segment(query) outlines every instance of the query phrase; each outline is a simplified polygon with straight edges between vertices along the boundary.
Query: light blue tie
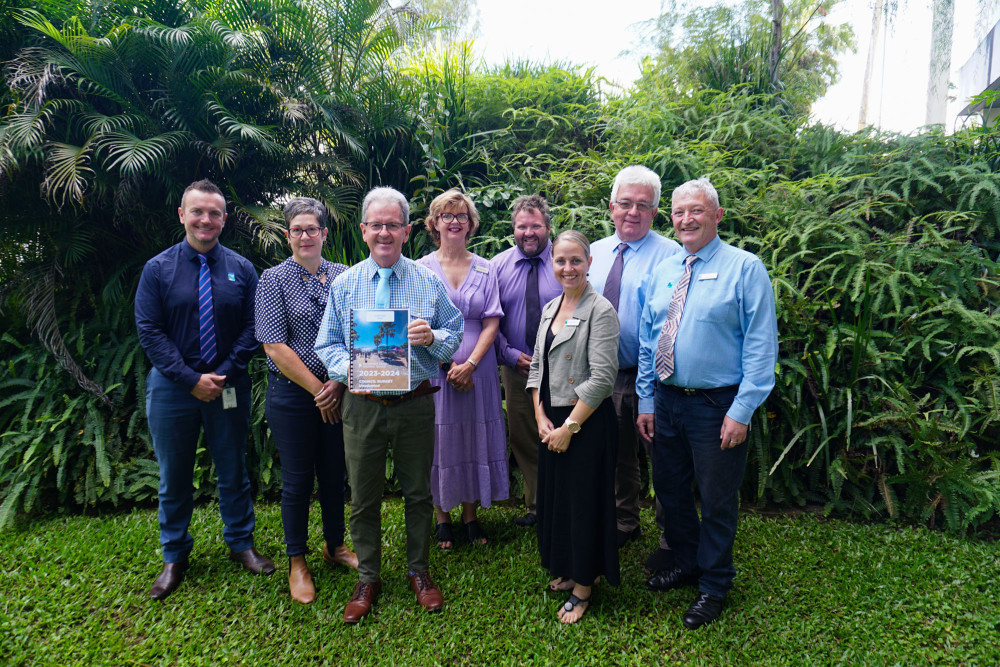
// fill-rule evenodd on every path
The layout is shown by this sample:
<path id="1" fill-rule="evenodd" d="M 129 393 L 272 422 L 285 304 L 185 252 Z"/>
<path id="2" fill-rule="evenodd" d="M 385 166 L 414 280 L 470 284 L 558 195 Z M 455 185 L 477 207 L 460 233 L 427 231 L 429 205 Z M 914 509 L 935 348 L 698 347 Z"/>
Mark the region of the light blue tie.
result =
<path id="1" fill-rule="evenodd" d="M 198 254 L 200 265 L 198 289 L 199 309 L 200 348 L 202 360 L 208 365 L 212 364 L 216 356 L 216 345 L 214 327 L 214 314 L 211 277 L 206 256 L 202 254 Z"/>
<path id="2" fill-rule="evenodd" d="M 378 268 L 379 277 L 379 281 L 376 292 L 375 299 L 375 307 L 381 309 L 390 307 L 390 296 L 391 294 L 389 282 L 390 277 L 393 273 L 393 268 Z"/>

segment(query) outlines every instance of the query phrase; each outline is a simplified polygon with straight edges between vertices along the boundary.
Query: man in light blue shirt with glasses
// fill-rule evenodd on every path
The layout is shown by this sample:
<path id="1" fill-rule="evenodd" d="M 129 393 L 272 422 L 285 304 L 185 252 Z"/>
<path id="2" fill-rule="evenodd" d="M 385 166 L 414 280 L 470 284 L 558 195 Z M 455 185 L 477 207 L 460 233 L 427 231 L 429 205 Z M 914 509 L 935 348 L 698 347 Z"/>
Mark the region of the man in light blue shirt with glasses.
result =
<path id="1" fill-rule="evenodd" d="M 610 213 L 615 229 L 614 234 L 592 243 L 591 252 L 593 259 L 589 279 L 594 288 L 616 307 L 621 327 L 618 354 L 619 369 L 612 396 L 618 422 L 618 448 L 615 478 L 618 548 L 640 537 L 639 497 L 641 489 L 639 439 L 637 433 L 638 404 L 635 387 L 639 352 L 639 324 L 649 280 L 656 265 L 664 259 L 680 251 L 680 245 L 651 229 L 660 200 L 661 182 L 658 174 L 643 166 L 631 164 L 617 174 L 611 190 Z M 662 533 L 664 520 L 661 507 L 657 501 L 657 523 L 661 533 L 659 547 L 646 561 L 646 569 L 652 573 L 672 567 L 673 559 Z"/>
<path id="2" fill-rule="evenodd" d="M 345 458 L 352 491 L 350 530 L 358 561 L 359 580 L 343 614 L 345 623 L 354 624 L 368 616 L 381 591 L 381 507 L 385 481 L 387 447 L 392 446 L 394 468 L 405 501 L 406 554 L 409 582 L 419 605 L 429 612 L 441 611 L 444 597 L 429 576 L 429 546 L 433 507 L 430 478 L 433 457 L 435 413 L 430 378 L 437 375 L 440 362 L 449 361 L 461 342 L 464 326 L 462 314 L 450 301 L 443 283 L 433 272 L 402 255 L 402 247 L 411 232 L 408 202 L 403 194 L 387 186 L 370 190 L 362 205 L 361 231 L 371 256 L 338 276 L 330 288 L 328 302 L 314 348 L 333 380 L 349 386 L 350 347 L 353 309 L 409 309 L 410 319 L 407 330 L 410 370 L 409 391 L 345 392 L 342 400 Z"/>
<path id="3" fill-rule="evenodd" d="M 739 507 L 739 492 L 745 469 L 748 428 L 753 413 L 766 399 L 774 385 L 778 343 L 775 307 L 771 283 L 764 265 L 755 255 L 720 241 L 717 227 L 723 216 L 716 190 L 704 177 L 679 186 L 673 193 L 671 215 L 675 232 L 684 249 L 660 264 L 650 288 L 639 327 L 640 348 L 637 390 L 639 398 L 639 430 L 642 437 L 653 442 L 653 487 L 669 519 L 665 533 L 676 558 L 674 567 L 651 576 L 646 585 L 656 591 L 696 585 L 700 592 L 681 619 L 686 628 L 696 629 L 718 618 L 736 572 L 732 557 Z M 697 513 L 692 483 L 697 484 L 701 505 L 701 519 Z"/>

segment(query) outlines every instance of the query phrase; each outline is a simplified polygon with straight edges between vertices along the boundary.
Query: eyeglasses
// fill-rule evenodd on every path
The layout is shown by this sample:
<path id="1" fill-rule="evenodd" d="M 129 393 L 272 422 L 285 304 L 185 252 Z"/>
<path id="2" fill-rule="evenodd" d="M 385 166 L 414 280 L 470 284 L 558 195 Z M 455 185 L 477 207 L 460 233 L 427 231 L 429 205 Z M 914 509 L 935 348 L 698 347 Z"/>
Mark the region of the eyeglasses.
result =
<path id="1" fill-rule="evenodd" d="M 397 233 L 406 226 L 403 223 L 395 222 L 388 223 L 372 222 L 365 222 L 366 227 L 373 232 L 380 233 L 385 227 L 391 233 Z"/>
<path id="2" fill-rule="evenodd" d="M 321 233 L 323 228 L 317 227 L 310 227 L 306 228 L 292 228 L 287 231 L 292 238 L 300 238 L 304 235 L 310 238 L 317 238 Z"/>
<path id="3" fill-rule="evenodd" d="M 650 204 L 645 202 L 634 202 L 630 200 L 616 200 L 614 203 L 629 212 L 634 207 L 636 207 L 640 213 L 646 214 L 652 211 L 654 207 Z"/>
<path id="4" fill-rule="evenodd" d="M 467 213 L 456 214 L 458 215 L 447 212 L 439 215 L 440 220 L 446 223 L 449 223 L 457 219 L 461 223 L 465 223 L 469 221 L 470 217 Z"/>

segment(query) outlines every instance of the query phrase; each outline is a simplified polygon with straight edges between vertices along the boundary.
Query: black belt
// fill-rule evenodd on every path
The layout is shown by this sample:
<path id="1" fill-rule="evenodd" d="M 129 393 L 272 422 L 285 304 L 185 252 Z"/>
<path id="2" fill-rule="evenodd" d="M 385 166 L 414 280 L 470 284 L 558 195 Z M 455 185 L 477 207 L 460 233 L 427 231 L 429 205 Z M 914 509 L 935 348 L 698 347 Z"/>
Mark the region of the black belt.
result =
<path id="1" fill-rule="evenodd" d="M 729 392 L 738 391 L 740 385 L 736 385 L 714 388 L 688 388 L 671 385 L 661 384 L 663 388 L 682 395 L 691 396 L 700 393 L 708 395 Z"/>
<path id="2" fill-rule="evenodd" d="M 408 401 L 415 398 L 435 393 L 440 390 L 440 386 L 431 386 L 430 380 L 425 380 L 414 389 L 401 395 L 385 396 L 377 396 L 373 394 L 362 394 L 366 399 L 387 407 L 392 407 Z"/>
<path id="3" fill-rule="evenodd" d="M 620 368 L 618 372 L 620 374 L 637 375 L 637 367 L 632 367 L 628 368 Z"/>

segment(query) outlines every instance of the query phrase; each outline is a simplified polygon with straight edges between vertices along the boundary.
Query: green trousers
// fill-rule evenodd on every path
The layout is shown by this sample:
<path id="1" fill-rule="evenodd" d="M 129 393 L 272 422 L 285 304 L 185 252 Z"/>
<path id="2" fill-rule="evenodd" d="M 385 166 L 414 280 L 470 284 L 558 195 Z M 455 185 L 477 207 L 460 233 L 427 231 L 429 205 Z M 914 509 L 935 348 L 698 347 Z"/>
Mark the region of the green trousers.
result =
<path id="1" fill-rule="evenodd" d="M 425 572 L 429 569 L 429 551 L 433 513 L 430 475 L 433 458 L 435 409 L 431 395 L 419 397 L 395 406 L 383 406 L 359 396 L 344 392 L 343 412 L 345 457 L 351 490 L 350 532 L 359 563 L 359 579 L 364 582 L 379 582 L 381 567 L 381 506 L 385 483 L 387 449 L 391 446 L 394 468 L 404 499 L 407 564 L 410 571 Z"/>

